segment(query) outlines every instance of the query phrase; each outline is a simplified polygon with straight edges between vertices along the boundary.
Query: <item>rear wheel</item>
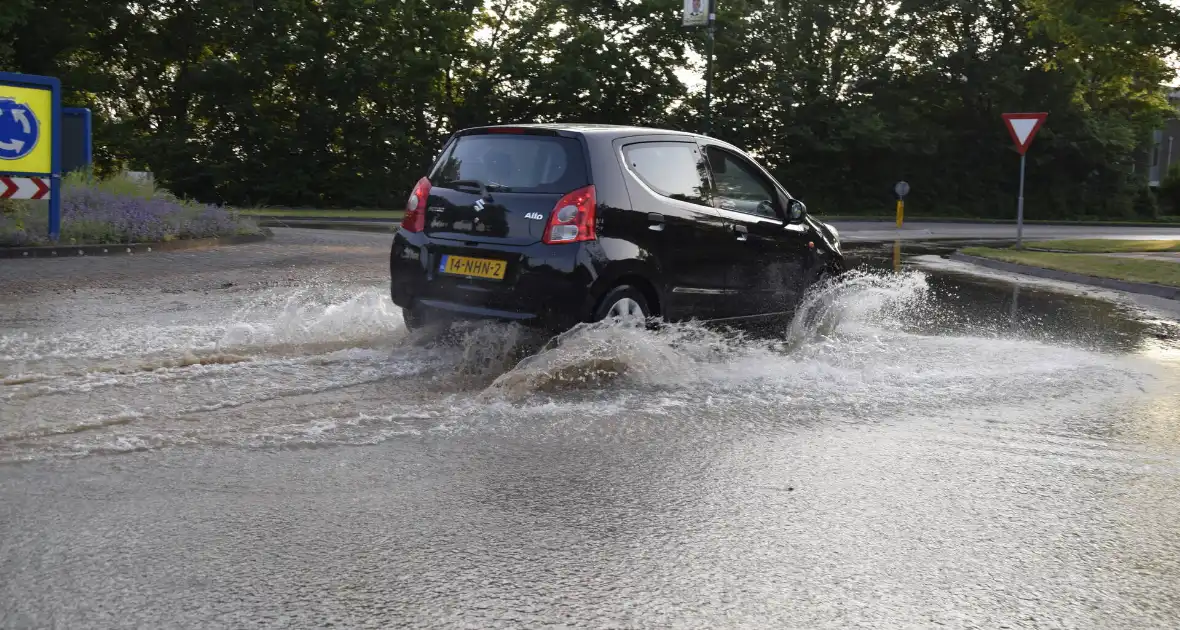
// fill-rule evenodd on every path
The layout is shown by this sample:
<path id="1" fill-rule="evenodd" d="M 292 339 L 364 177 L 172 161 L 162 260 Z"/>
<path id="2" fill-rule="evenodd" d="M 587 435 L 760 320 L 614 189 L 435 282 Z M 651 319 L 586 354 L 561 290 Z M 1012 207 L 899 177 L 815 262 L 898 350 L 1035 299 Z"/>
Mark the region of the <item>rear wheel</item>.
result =
<path id="1" fill-rule="evenodd" d="M 403 319 L 407 330 L 414 331 L 420 329 L 426 324 L 421 309 L 417 308 L 411 308 L 407 307 L 402 309 Z"/>
<path id="2" fill-rule="evenodd" d="M 603 297 L 594 313 L 593 321 L 612 320 L 639 322 L 644 322 L 651 317 L 651 310 L 642 291 L 632 285 L 620 285 L 610 291 Z"/>

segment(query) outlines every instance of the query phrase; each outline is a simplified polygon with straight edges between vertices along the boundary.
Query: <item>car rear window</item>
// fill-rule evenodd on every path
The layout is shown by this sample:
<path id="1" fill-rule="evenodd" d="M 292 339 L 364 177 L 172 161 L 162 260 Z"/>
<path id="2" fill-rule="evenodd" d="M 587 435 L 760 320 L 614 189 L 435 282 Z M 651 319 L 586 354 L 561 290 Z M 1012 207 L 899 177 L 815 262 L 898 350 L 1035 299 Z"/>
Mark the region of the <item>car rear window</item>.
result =
<path id="1" fill-rule="evenodd" d="M 446 187 L 455 182 L 467 183 L 478 181 L 493 191 L 528 193 L 567 193 L 589 184 L 581 143 L 575 138 L 521 134 L 485 134 L 461 136 L 455 140 L 440 160 L 431 177 L 432 185 Z"/>

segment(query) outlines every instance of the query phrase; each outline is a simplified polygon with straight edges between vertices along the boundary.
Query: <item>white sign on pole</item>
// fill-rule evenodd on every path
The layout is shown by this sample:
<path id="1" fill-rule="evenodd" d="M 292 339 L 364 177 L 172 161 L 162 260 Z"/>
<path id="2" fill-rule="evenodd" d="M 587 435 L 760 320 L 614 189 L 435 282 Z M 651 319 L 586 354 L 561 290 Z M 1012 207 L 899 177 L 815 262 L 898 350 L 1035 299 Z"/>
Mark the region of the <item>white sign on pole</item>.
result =
<path id="1" fill-rule="evenodd" d="M 684 26 L 706 26 L 708 23 L 709 0 L 684 0 L 683 23 Z"/>
<path id="2" fill-rule="evenodd" d="M 1012 119 L 1009 121 L 1018 144 L 1023 146 L 1028 144 L 1029 137 L 1033 130 L 1037 125 L 1038 119 L 1021 118 L 1023 119 Z"/>

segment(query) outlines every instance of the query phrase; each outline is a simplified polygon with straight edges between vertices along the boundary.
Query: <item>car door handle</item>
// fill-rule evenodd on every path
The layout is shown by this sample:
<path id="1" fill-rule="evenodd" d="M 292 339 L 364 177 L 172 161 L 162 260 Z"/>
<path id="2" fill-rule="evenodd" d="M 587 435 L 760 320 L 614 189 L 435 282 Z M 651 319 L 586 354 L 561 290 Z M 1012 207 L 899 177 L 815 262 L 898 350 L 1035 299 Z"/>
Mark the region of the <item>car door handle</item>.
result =
<path id="1" fill-rule="evenodd" d="M 665 228 L 665 219 L 663 215 L 659 213 L 649 213 L 648 217 L 649 223 L 650 221 L 649 229 L 653 231 L 663 231 Z"/>
<path id="2" fill-rule="evenodd" d="M 748 237 L 748 231 L 747 226 L 737 225 L 733 228 L 736 235 L 737 241 L 746 241 Z"/>

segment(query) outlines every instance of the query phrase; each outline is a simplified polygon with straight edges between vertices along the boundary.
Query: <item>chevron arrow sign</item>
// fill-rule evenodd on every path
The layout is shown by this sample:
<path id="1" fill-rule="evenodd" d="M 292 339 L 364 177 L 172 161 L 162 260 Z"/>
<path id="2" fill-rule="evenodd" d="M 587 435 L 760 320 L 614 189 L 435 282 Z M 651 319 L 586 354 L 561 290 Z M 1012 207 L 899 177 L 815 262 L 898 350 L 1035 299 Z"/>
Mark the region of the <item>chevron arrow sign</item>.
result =
<path id="1" fill-rule="evenodd" d="M 36 177 L 12 177 L 0 176 L 0 199 L 28 199 L 37 200 L 50 198 L 50 187 L 47 179 Z"/>

